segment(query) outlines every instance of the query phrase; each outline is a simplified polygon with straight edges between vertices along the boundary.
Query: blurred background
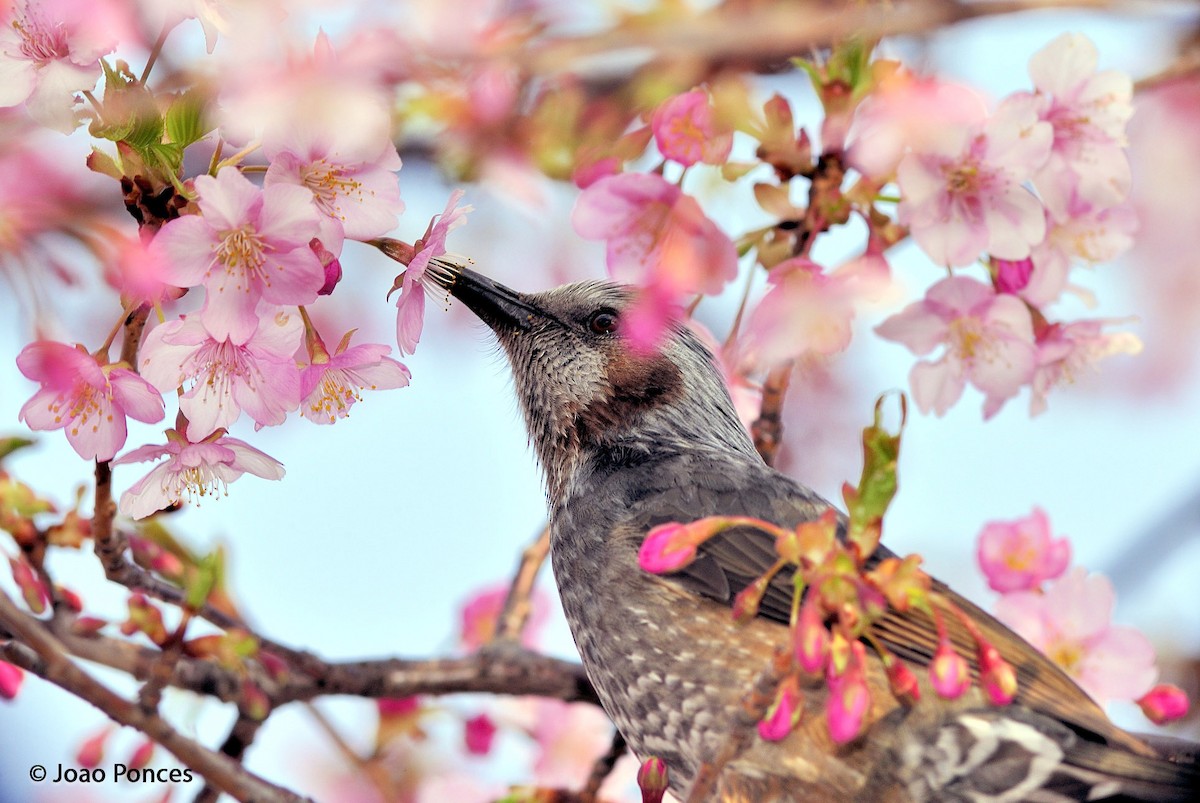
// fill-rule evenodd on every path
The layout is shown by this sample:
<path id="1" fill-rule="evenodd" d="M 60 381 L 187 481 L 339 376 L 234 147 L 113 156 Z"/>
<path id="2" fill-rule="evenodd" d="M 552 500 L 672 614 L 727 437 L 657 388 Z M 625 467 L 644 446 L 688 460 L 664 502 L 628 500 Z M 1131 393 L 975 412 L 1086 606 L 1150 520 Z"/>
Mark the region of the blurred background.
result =
<path id="1" fill-rule="evenodd" d="M 1054 534 L 1071 537 L 1075 563 L 1109 575 L 1118 590 L 1117 621 L 1145 631 L 1158 650 L 1165 679 L 1200 692 L 1200 371 L 1200 145 L 1200 81 L 1164 82 L 1140 93 L 1129 135 L 1141 229 L 1135 250 L 1078 278 L 1098 299 L 1095 310 L 1063 301 L 1066 317 L 1127 317 L 1147 348 L 1139 357 L 1117 356 L 1050 396 L 1049 411 L 1032 419 L 1023 395 L 985 424 L 973 390 L 943 418 L 911 414 L 900 463 L 901 490 L 886 522 L 885 541 L 899 553 L 921 552 L 929 570 L 987 608 L 994 600 L 974 562 L 975 538 L 985 521 L 1023 517 L 1037 504 L 1048 511 Z M 285 463 L 288 476 L 276 484 L 245 476 L 227 494 L 170 516 L 172 530 L 201 552 L 223 543 L 229 554 L 229 587 L 245 616 L 262 634 L 331 659 L 435 656 L 463 651 L 462 607 L 480 592 L 505 585 L 523 548 L 544 526 L 543 493 L 503 359 L 485 329 L 455 303 L 444 310 L 432 299 L 408 389 L 366 394 L 347 419 L 323 428 L 297 418 L 257 433 L 243 420 L 232 432 Z M 477 269 L 522 291 L 604 274 L 603 245 L 579 240 L 569 222 L 575 187 L 497 165 L 471 184 L 456 182 L 433 163 L 429 146 L 402 147 L 401 189 L 407 208 L 393 237 L 414 241 L 457 185 L 475 209 L 448 247 L 475 260 Z M 1098 45 L 1102 68 L 1118 68 L 1140 79 L 1168 68 L 1198 17 L 1191 5 L 1145 4 L 1109 13 L 1032 12 L 957 24 L 926 36 L 889 39 L 881 47 L 915 67 L 977 86 L 994 98 L 1029 85 L 1024 66 L 1030 55 L 1062 31 L 1083 31 Z M 873 335 L 871 328 L 941 276 L 922 254 L 906 243 L 888 253 L 897 288 L 858 318 L 852 347 L 828 365 L 801 368 L 786 403 L 782 469 L 833 499 L 859 472 L 859 433 L 879 392 L 906 387 L 912 354 Z M 580 782 L 609 739 L 602 719 L 583 712 L 559 766 L 538 769 L 537 713 L 464 696 L 440 701 L 422 723 L 430 737 L 419 745 L 421 770 L 436 780 L 420 799 L 481 799 L 553 771 Z M 0 436 L 23 432 L 16 413 L 35 388 L 15 371 L 14 357 L 36 332 L 75 342 L 108 330 L 118 302 L 81 250 L 59 243 L 53 253 L 75 280 L 46 283 L 35 314 L 25 274 L 37 266 L 6 263 L 0 282 Z M 324 699 L 314 704 L 344 743 L 340 749 L 310 710 L 295 704 L 273 715 L 247 755 L 248 768 L 320 800 L 374 800 L 376 794 L 344 752 L 370 753 L 376 733 L 377 705 L 366 700 Z M 106 727 L 101 712 L 29 676 L 17 699 L 0 705 L 0 800 L 160 800 L 163 786 L 35 786 L 26 778 L 30 765 L 71 763 L 81 743 Z M 356 342 L 394 343 L 394 307 L 384 299 L 398 267 L 369 247 L 348 242 L 342 257 L 346 280 L 318 309 L 330 332 L 358 327 Z M 43 433 L 37 446 L 10 460 L 8 470 L 65 505 L 92 474 L 59 433 Z M 123 619 L 126 593 L 104 582 L 92 554 L 56 551 L 51 564 L 59 579 L 84 595 L 88 614 Z M 164 708 L 183 729 L 209 744 L 220 743 L 234 718 L 231 708 L 168 689 Z M 79 175 L 81 193 L 123 215 L 115 183 L 85 173 L 86 131 L 67 138 L 48 133 L 43 152 Z M 735 235 L 759 222 L 746 216 L 750 195 L 701 173 L 689 187 L 726 231 Z M 378 14 L 385 25 L 395 20 L 368 4 L 353 11 L 309 8 L 279 36 L 311 37 L 319 25 L 334 39 Z M 547 567 L 539 581 L 547 614 L 536 643 L 554 656 L 575 657 Z M 817 125 L 821 110 L 801 72 L 761 78 L 762 97 L 778 90 L 792 101 L 799 122 Z M 463 720 L 485 709 L 503 726 L 489 757 L 469 757 L 461 749 Z M 726 296 L 703 303 L 696 316 L 722 338 L 736 310 L 739 281 Z M 862 231 L 823 238 L 814 258 L 833 266 L 859 253 Z M 176 54 L 203 53 L 202 35 L 194 24 L 172 34 Z M 608 3 L 590 7 L 570 22 L 585 30 L 617 13 Z M 124 731 L 111 738 L 106 763 L 130 754 L 140 739 Z M 1127 728 L 1151 730 L 1132 703 L 1110 711 Z M 159 441 L 161 429 L 131 422 L 130 446 Z M 0 203 L 21 205 L 36 186 L 0 191 Z M 144 473 L 130 466 L 115 472 L 118 493 Z M 1200 727 L 1195 714 L 1170 731 L 1196 740 Z M 136 687 L 120 675 L 96 669 L 97 676 L 128 693 Z M 191 799 L 195 786 L 175 791 L 173 799 Z"/>

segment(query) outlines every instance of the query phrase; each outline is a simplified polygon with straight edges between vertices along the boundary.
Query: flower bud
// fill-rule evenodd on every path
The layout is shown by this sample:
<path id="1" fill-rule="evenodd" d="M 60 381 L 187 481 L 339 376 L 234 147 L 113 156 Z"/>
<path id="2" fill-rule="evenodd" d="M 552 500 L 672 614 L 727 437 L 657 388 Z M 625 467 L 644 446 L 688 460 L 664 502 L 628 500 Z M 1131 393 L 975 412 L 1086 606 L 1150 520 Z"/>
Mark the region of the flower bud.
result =
<path id="1" fill-rule="evenodd" d="M 1160 725 L 1186 716 L 1189 709 L 1189 699 L 1182 689 L 1170 684 L 1159 684 L 1153 688 L 1143 697 L 1136 701 L 1146 716 L 1155 724 Z"/>
<path id="2" fill-rule="evenodd" d="M 775 698 L 763 719 L 758 722 L 757 727 L 760 737 L 767 741 L 779 741 L 787 737 L 798 724 L 803 712 L 803 697 L 799 688 L 798 679 L 794 675 L 784 678 L 776 693 Z"/>
<path id="3" fill-rule="evenodd" d="M 490 752 L 497 728 L 491 719 L 485 714 L 480 714 L 464 722 L 464 738 L 467 751 L 473 755 L 484 756 Z"/>
<path id="4" fill-rule="evenodd" d="M 979 642 L 978 655 L 980 671 L 980 682 L 992 703 L 998 705 L 1005 705 L 1011 702 L 1016 694 L 1018 686 L 1014 668 L 1000 654 L 994 646 L 986 642 Z"/>
<path id="5" fill-rule="evenodd" d="M 929 666 L 931 683 L 936 693 L 944 699 L 956 699 L 966 692 L 970 684 L 967 662 L 956 652 L 944 634 Z"/>
<path id="6" fill-rule="evenodd" d="M 637 782 L 642 794 L 642 803 L 660 803 L 669 787 L 669 781 L 668 768 L 662 759 L 655 757 L 649 757 L 641 766 L 637 774 Z"/>
<path id="7" fill-rule="evenodd" d="M 24 672 L 19 667 L 1 660 L 0 661 L 0 699 L 11 700 L 15 698 L 19 690 L 24 678 Z"/>
<path id="8" fill-rule="evenodd" d="M 815 674 L 823 672 L 829 656 L 829 632 L 822 618 L 811 591 L 800 610 L 795 633 L 795 654 L 797 662 L 806 673 Z"/>

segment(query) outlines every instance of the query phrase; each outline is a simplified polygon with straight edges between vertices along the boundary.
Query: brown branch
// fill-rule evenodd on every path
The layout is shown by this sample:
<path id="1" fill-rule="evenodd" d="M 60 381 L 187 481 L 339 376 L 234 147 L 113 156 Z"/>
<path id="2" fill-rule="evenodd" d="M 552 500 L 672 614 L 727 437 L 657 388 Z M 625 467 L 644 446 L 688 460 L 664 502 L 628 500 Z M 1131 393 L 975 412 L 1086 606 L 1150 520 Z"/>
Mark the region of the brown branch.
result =
<path id="1" fill-rule="evenodd" d="M 5 651 L 5 655 L 27 660 L 31 650 L 37 658 L 23 667 L 95 706 L 115 722 L 140 730 L 171 753 L 184 764 L 221 790 L 239 800 L 263 803 L 300 801 L 304 799 L 249 772 L 237 762 L 213 751 L 179 733 L 167 721 L 118 695 L 85 672 L 73 662 L 62 644 L 37 620 L 21 612 L 6 594 L 0 593 L 0 624 L 27 646 L 29 650 Z"/>
<path id="2" fill-rule="evenodd" d="M 549 553 L 550 545 L 550 532 L 548 524 L 536 539 L 526 547 L 524 551 L 498 619 L 494 638 L 518 642 L 532 611 L 532 595 L 538 574 Z"/>
<path id="3" fill-rule="evenodd" d="M 616 731 L 609 748 L 606 753 L 596 760 L 587 781 L 579 795 L 579 803 L 596 803 L 599 799 L 599 791 L 604 782 L 612 772 L 617 762 L 627 751 L 627 744 L 620 732 Z"/>
<path id="4" fill-rule="evenodd" d="M 793 364 L 789 361 L 770 371 L 763 385 L 762 405 L 759 416 L 753 423 L 751 429 L 756 449 L 767 465 L 774 465 L 781 443 L 783 429 L 782 416 L 782 408 L 791 377 Z"/>
<path id="5" fill-rule="evenodd" d="M 264 722 L 239 714 L 219 752 L 233 760 L 240 762 L 244 755 L 246 748 L 252 743 L 263 723 Z M 194 803 L 217 803 L 222 792 L 212 784 L 207 781 L 194 800 Z"/>
<path id="6" fill-rule="evenodd" d="M 556 74 L 569 71 L 587 73 L 588 64 L 612 64 L 611 57 L 625 53 L 644 64 L 646 52 L 663 59 L 695 63 L 699 57 L 709 63 L 726 63 L 746 69 L 774 70 L 789 57 L 854 36 L 863 40 L 926 32 L 975 18 L 1051 8 L 1112 8 L 1116 4 L 1102 0 L 981 0 L 974 2 L 947 0 L 896 3 L 885 8 L 879 3 L 823 3 L 762 5 L 715 10 L 687 18 L 675 14 L 586 36 L 559 39 L 538 47 L 515 48 L 505 56 L 530 74 Z"/>

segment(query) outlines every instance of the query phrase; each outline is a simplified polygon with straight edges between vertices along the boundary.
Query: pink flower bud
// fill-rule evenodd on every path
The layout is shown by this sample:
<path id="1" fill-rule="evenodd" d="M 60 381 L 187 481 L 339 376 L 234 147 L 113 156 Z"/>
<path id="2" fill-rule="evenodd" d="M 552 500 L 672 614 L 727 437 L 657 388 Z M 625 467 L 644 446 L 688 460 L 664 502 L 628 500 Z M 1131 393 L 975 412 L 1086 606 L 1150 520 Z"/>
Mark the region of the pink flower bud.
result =
<path id="1" fill-rule="evenodd" d="M 889 655 L 890 661 L 886 668 L 890 689 L 894 697 L 905 705 L 912 706 L 920 699 L 920 689 L 915 674 L 901 661 Z"/>
<path id="2" fill-rule="evenodd" d="M 89 637 L 97 635 L 101 629 L 109 623 L 106 620 L 90 616 L 81 616 L 72 622 L 71 626 L 71 630 L 73 634 L 83 637 Z"/>
<path id="3" fill-rule="evenodd" d="M 147 739 L 140 743 L 131 755 L 127 762 L 127 768 L 141 770 L 148 766 L 153 756 L 156 744 L 153 740 Z"/>
<path id="4" fill-rule="evenodd" d="M 243 680 L 239 705 L 240 710 L 247 716 L 258 721 L 263 721 L 269 716 L 271 709 L 271 703 L 265 692 L 250 680 Z"/>
<path id="5" fill-rule="evenodd" d="M 1029 257 L 1021 260 L 1013 261 L 998 259 L 994 260 L 997 273 L 995 283 L 996 289 L 1002 293 L 1016 294 L 1027 286 L 1033 270 L 1033 263 Z"/>
<path id="6" fill-rule="evenodd" d="M 266 650 L 259 650 L 257 657 L 259 662 L 267 672 L 270 677 L 277 682 L 285 680 L 289 674 L 288 664 L 280 657 L 274 653 Z"/>
<path id="7" fill-rule="evenodd" d="M 944 699 L 956 699 L 966 692 L 970 684 L 967 662 L 954 650 L 949 641 L 943 634 L 929 667 L 931 682 L 935 692 Z"/>
<path id="8" fill-rule="evenodd" d="M 106 726 L 83 742 L 76 753 L 75 760 L 80 767 L 87 769 L 93 769 L 99 766 L 103 758 L 105 744 L 113 729 L 111 726 Z"/>
<path id="9" fill-rule="evenodd" d="M 668 768 L 661 758 L 651 757 L 642 764 L 637 774 L 637 782 L 642 794 L 642 803 L 661 803 L 663 797 L 669 786 Z"/>
<path id="10" fill-rule="evenodd" d="M 782 681 L 772 704 L 763 719 L 758 722 L 757 727 L 760 737 L 767 741 L 779 741 L 787 737 L 800 721 L 803 711 L 802 705 L 803 697 L 799 688 L 798 679 L 794 676 L 789 676 Z"/>
<path id="11" fill-rule="evenodd" d="M 994 646 L 986 642 L 980 642 L 978 652 L 980 671 L 980 682 L 992 703 L 998 705 L 1006 705 L 1012 701 L 1017 691 L 1017 682 L 1014 668 L 1000 654 Z"/>
<path id="12" fill-rule="evenodd" d="M 0 660 L 0 698 L 7 700 L 15 699 L 24 678 L 24 672 L 18 667 L 4 661 Z"/>
<path id="13" fill-rule="evenodd" d="M 865 715 L 870 706 L 870 693 L 865 681 L 864 670 L 865 656 L 862 642 L 854 642 L 851 646 L 851 657 L 842 673 L 833 673 L 831 663 L 826 682 L 830 693 L 826 706 L 827 726 L 831 737 L 837 744 L 844 744 L 856 738 L 861 731 Z"/>
<path id="14" fill-rule="evenodd" d="M 327 249 L 319 238 L 312 238 L 309 244 L 310 248 L 320 261 L 324 271 L 324 284 L 318 291 L 318 295 L 330 295 L 342 277 L 342 269 L 338 257 Z"/>
<path id="15" fill-rule="evenodd" d="M 824 671 L 829 655 L 829 646 L 830 638 L 828 629 L 824 623 L 815 601 L 814 596 L 810 593 L 800 610 L 795 633 L 795 657 L 802 670 L 810 674 L 816 674 Z"/>
<path id="16" fill-rule="evenodd" d="M 10 557 L 9 560 L 13 578 L 20 589 L 27 605 L 34 614 L 44 613 L 50 600 L 50 595 L 44 583 L 34 572 L 31 566 L 23 559 L 14 559 Z"/>
<path id="17" fill-rule="evenodd" d="M 1159 684 L 1137 701 L 1143 712 L 1152 722 L 1159 725 L 1182 718 L 1188 714 L 1190 704 L 1187 696 L 1182 689 L 1170 684 Z"/>
<path id="18" fill-rule="evenodd" d="M 58 593 L 63 602 L 69 610 L 75 613 L 81 612 L 83 605 L 81 597 L 75 592 L 67 587 L 57 586 Z"/>
<path id="19" fill-rule="evenodd" d="M 645 571 L 656 574 L 678 571 L 688 565 L 695 558 L 696 546 L 687 540 L 689 532 L 687 526 L 679 523 L 667 523 L 653 528 L 648 534 L 639 551 L 639 566 Z"/>
<path id="20" fill-rule="evenodd" d="M 377 701 L 377 708 L 381 717 L 398 717 L 409 716 L 415 713 L 421 706 L 421 698 L 417 696 L 398 698 L 382 698 Z"/>
<path id="21" fill-rule="evenodd" d="M 483 756 L 490 752 L 497 728 L 490 718 L 485 714 L 481 714 L 466 721 L 464 735 L 466 748 L 469 754 Z"/>

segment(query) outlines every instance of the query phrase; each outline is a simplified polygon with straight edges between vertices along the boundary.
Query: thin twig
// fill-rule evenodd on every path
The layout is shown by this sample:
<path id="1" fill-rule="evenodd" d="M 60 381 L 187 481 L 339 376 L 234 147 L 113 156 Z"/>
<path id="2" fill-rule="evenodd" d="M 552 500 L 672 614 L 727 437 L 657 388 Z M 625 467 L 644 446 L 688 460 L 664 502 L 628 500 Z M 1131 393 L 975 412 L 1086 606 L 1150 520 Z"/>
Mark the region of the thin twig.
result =
<path id="1" fill-rule="evenodd" d="M 494 638 L 518 642 L 532 611 L 532 596 L 538 574 L 549 553 L 550 547 L 550 532 L 548 524 L 535 540 L 528 545 L 524 551 L 498 619 Z"/>
<path id="2" fill-rule="evenodd" d="M 767 465 L 774 465 L 781 443 L 783 427 L 782 418 L 782 409 L 792 372 L 792 362 L 788 361 L 770 371 L 763 385 L 762 405 L 759 416 L 753 423 L 751 429 L 756 449 Z"/>
<path id="3" fill-rule="evenodd" d="M 252 743 L 263 723 L 259 720 L 239 714 L 219 752 L 240 763 L 248 746 Z M 194 803 L 217 803 L 222 792 L 211 784 L 206 782 L 194 800 Z"/>
<path id="4" fill-rule="evenodd" d="M 25 668 L 95 706 L 115 722 L 141 731 L 174 755 L 181 762 L 225 793 L 239 800 L 259 803 L 292 802 L 306 799 L 250 773 L 236 761 L 215 752 L 181 734 L 161 717 L 118 695 L 85 672 L 72 661 L 61 642 L 48 632 L 39 621 L 21 612 L 5 593 L 0 593 L 0 623 L 36 655 L 36 660 L 26 663 Z M 28 652 L 17 655 L 29 659 Z"/>
<path id="5" fill-rule="evenodd" d="M 579 803 L 596 803 L 599 799 L 599 791 L 604 782 L 612 772 L 617 762 L 627 752 L 627 744 L 620 732 L 616 731 L 609 748 L 594 764 L 588 780 L 579 794 Z"/>

